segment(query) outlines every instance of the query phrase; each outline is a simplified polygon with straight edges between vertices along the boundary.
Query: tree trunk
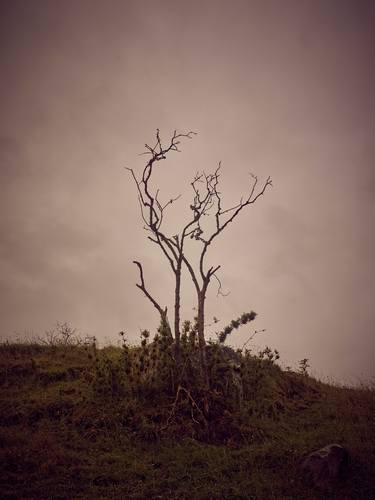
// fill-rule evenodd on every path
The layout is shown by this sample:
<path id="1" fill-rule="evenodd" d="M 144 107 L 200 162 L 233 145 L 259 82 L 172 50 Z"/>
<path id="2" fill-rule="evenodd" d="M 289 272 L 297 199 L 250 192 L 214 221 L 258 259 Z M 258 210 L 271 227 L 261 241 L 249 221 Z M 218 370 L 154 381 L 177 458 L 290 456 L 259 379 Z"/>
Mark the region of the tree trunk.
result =
<path id="1" fill-rule="evenodd" d="M 200 358 L 201 371 L 204 383 L 205 389 L 208 390 L 210 385 L 209 380 L 208 367 L 207 363 L 206 350 L 206 345 L 204 333 L 204 315 L 205 301 L 206 297 L 205 296 L 207 286 L 205 283 L 202 289 L 198 295 L 198 319 L 197 323 L 198 331 L 198 338 Z"/>
<path id="2" fill-rule="evenodd" d="M 165 326 L 167 333 L 168 336 L 171 341 L 173 341 L 173 337 L 169 322 L 167 312 L 167 308 L 165 308 L 165 310 L 161 312 L 161 325 L 164 326 Z"/>
<path id="3" fill-rule="evenodd" d="M 181 276 L 182 258 L 178 262 L 176 272 L 175 296 L 174 315 L 174 324 L 175 346 L 175 355 L 176 363 L 179 368 L 180 365 L 180 356 L 181 358 L 180 349 L 180 305 L 181 283 Z"/>

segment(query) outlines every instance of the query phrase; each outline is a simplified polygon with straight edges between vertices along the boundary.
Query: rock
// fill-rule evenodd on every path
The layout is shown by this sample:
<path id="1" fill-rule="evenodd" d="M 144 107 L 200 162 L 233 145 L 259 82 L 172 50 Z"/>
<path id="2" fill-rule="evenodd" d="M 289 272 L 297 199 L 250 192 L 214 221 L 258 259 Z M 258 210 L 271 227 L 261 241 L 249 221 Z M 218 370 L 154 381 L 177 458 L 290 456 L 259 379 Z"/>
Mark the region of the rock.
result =
<path id="1" fill-rule="evenodd" d="M 332 486 L 345 476 L 349 460 L 349 453 L 345 448 L 337 444 L 330 444 L 322 448 L 309 454 L 304 460 L 301 465 L 302 470 L 305 476 L 316 486 L 320 488 L 327 488 Z"/>

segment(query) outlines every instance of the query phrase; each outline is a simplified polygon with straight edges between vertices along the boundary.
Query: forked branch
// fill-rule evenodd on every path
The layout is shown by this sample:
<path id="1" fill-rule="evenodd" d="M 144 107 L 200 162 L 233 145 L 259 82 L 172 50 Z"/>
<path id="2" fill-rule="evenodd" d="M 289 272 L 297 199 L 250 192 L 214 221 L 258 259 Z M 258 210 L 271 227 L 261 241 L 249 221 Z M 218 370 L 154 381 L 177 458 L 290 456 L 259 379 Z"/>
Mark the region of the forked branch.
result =
<path id="1" fill-rule="evenodd" d="M 133 261 L 134 264 L 136 264 L 139 270 L 140 278 L 140 284 L 136 284 L 136 285 L 145 295 L 151 302 L 158 311 L 162 319 L 166 319 L 167 315 L 167 306 L 163 309 L 159 304 L 151 295 L 146 288 L 144 278 L 143 269 L 141 263 L 137 261 Z"/>

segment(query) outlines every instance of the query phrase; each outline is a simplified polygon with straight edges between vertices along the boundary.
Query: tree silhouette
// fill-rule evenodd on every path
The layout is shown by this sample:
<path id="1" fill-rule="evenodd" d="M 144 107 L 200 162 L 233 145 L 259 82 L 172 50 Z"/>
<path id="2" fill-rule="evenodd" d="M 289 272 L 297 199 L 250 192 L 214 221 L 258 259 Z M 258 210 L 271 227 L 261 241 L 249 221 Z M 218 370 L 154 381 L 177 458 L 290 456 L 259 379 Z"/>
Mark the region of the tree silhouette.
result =
<path id="1" fill-rule="evenodd" d="M 171 236 L 164 233 L 163 224 L 167 209 L 181 197 L 170 198 L 165 204 L 160 201 L 159 189 L 153 189 L 151 185 L 152 176 L 158 162 L 166 159 L 170 152 L 179 151 L 181 139 L 192 139 L 196 132 L 179 133 L 174 132 L 167 145 L 162 144 L 159 129 L 156 130 L 156 142 L 154 146 L 145 145 L 146 150 L 143 154 L 150 156 L 139 178 L 132 169 L 128 168 L 136 185 L 141 214 L 150 241 L 157 245 L 168 262 L 175 278 L 173 335 L 168 318 L 167 307 L 162 307 L 149 291 L 145 283 L 142 264 L 138 261 L 134 261 L 139 271 L 140 281 L 137 285 L 158 311 L 164 324 L 166 324 L 170 334 L 175 339 L 175 358 L 178 365 L 180 361 L 180 343 L 181 331 L 180 327 L 181 289 L 182 270 L 185 265 L 195 287 L 197 299 L 197 329 L 201 371 L 204 379 L 205 386 L 209 388 L 209 376 L 207 366 L 205 332 L 205 309 L 206 295 L 212 278 L 216 278 L 221 291 L 221 284 L 217 274 L 221 265 L 207 265 L 206 261 L 208 249 L 215 240 L 240 213 L 243 209 L 255 203 L 272 183 L 270 176 L 260 187 L 257 177 L 251 174 L 251 182 L 246 196 L 240 198 L 238 204 L 224 209 L 222 195 L 219 187 L 221 162 L 213 173 L 197 172 L 191 183 L 193 198 L 190 206 L 191 216 L 181 228 L 178 234 Z M 186 242 L 188 238 L 195 240 L 201 246 L 197 265 L 186 253 Z M 207 216 L 213 217 L 213 229 L 207 229 L 202 220 Z"/>

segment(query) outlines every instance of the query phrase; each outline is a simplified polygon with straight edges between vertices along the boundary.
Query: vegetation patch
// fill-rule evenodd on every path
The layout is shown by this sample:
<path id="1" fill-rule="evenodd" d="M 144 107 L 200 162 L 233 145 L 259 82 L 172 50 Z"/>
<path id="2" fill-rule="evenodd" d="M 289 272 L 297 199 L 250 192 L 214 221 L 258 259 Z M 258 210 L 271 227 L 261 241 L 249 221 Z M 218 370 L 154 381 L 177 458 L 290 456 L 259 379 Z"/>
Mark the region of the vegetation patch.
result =
<path id="1" fill-rule="evenodd" d="M 204 413 L 207 395 L 196 358 L 200 354 L 189 326 L 181 340 L 183 368 L 179 373 L 173 361 L 173 342 L 161 325 L 154 339 L 144 332 L 141 346 L 128 346 L 97 349 L 95 345 L 55 346 L 4 344 L 0 345 L 0 371 L 8 377 L 2 377 L 0 409 L 0 460 L 3 465 L 0 482 L 1 498 L 247 498 L 251 499 L 290 498 L 322 499 L 322 491 L 308 483 L 301 473 L 300 463 L 310 451 L 336 441 L 349 449 L 351 460 L 347 476 L 332 489 L 324 492 L 324 498 L 373 498 L 375 493 L 374 477 L 375 467 L 375 396 L 372 388 L 346 388 L 324 384 L 303 373 L 281 370 L 271 352 L 254 355 L 250 351 L 236 352 L 217 343 L 208 344 L 207 357 L 212 382 L 209 395 L 209 413 Z"/>

